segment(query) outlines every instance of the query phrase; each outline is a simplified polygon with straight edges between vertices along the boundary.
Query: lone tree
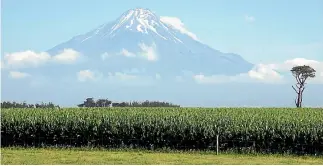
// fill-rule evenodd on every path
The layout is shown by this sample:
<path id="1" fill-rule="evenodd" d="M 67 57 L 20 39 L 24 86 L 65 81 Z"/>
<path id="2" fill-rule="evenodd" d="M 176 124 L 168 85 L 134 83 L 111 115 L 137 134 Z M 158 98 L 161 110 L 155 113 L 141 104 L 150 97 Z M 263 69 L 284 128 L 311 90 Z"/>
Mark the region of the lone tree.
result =
<path id="1" fill-rule="evenodd" d="M 305 65 L 301 66 L 296 66 L 291 69 L 291 71 L 297 82 L 296 85 L 296 89 L 293 85 L 292 87 L 295 91 L 297 93 L 297 97 L 295 100 L 296 107 L 301 108 L 302 106 L 303 96 L 303 92 L 305 89 L 305 83 L 308 78 L 314 78 L 315 76 L 315 72 L 316 72 L 312 67 Z"/>

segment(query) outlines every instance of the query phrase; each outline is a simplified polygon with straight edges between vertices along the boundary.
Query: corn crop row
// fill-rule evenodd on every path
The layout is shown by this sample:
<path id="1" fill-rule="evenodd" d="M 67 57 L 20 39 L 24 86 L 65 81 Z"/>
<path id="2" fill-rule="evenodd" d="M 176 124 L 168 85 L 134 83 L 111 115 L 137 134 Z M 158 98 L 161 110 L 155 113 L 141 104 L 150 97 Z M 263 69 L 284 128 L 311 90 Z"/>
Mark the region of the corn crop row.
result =
<path id="1" fill-rule="evenodd" d="M 224 150 L 240 148 L 246 145 L 251 146 L 255 151 L 264 152 L 317 153 L 323 154 L 323 108 L 305 108 L 301 109 L 283 108 L 70 108 L 61 110 L 47 109 L 2 109 L 1 120 L 1 134 L 2 146 L 33 145 L 33 146 L 48 145 L 79 146 L 98 146 L 102 147 L 119 146 L 132 146 L 148 148 L 160 148 L 164 147 L 178 149 L 206 149 L 213 148 L 216 144 L 216 137 L 219 136 L 220 147 Z"/>

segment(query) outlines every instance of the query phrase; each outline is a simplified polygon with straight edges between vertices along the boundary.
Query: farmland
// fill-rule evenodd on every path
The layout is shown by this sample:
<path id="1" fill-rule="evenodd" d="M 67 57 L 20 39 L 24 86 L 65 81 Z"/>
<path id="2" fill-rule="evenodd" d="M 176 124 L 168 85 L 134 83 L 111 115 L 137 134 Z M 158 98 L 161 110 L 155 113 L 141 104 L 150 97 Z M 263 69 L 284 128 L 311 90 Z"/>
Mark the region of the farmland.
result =
<path id="1" fill-rule="evenodd" d="M 220 152 L 229 151 L 235 151 L 245 153 L 253 152 L 260 153 L 274 153 L 311 154 L 322 155 L 323 151 L 323 108 L 304 108 L 300 109 L 286 108 L 80 108 L 52 109 L 22 109 L 16 108 L 14 109 L 2 109 L 1 119 L 1 135 L 2 147 L 15 146 L 25 146 L 42 147 L 46 146 L 81 147 L 87 146 L 104 148 L 119 147 L 126 148 L 124 147 L 151 149 L 167 148 L 181 150 L 215 150 L 218 136 L 219 148 Z"/>
<path id="2" fill-rule="evenodd" d="M 231 153 L 215 155 L 215 152 L 207 152 L 193 151 L 189 152 L 169 151 L 154 151 L 131 149 L 104 149 L 106 150 L 99 149 L 71 148 L 67 149 L 49 148 L 2 148 L 2 159 L 1 164 L 6 165 L 66 165 L 70 164 L 77 165 L 112 165 L 116 164 L 119 165 L 123 164 L 128 165 L 190 165 L 228 165 L 226 164 L 235 165 L 243 165 L 241 164 L 250 165 L 285 165 L 289 164 L 298 165 L 319 165 L 323 163 L 323 158 L 319 156 L 305 156 L 281 155 L 255 154 L 237 154 Z"/>

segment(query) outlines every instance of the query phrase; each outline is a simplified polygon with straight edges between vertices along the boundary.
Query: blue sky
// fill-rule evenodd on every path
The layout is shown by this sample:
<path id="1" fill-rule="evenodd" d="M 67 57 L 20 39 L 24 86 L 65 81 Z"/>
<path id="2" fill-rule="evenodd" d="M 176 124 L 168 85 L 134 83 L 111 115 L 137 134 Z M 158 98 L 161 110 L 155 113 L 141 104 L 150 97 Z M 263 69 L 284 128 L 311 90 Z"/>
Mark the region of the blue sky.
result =
<path id="1" fill-rule="evenodd" d="M 114 20 L 124 12 L 129 9 L 139 7 L 148 8 L 154 11 L 160 16 L 172 16 L 180 18 L 188 30 L 195 33 L 203 42 L 218 50 L 225 52 L 233 52 L 241 55 L 246 59 L 254 63 L 263 63 L 280 62 L 289 59 L 302 57 L 308 59 L 323 60 L 323 0 L 261 0 L 246 0 L 242 1 L 236 0 L 210 0 L 198 1 L 170 0 L 156 1 L 146 0 L 120 0 L 116 1 L 98 0 L 31 0 L 27 1 L 15 0 L 2 0 L 2 53 L 30 50 L 37 51 L 45 51 L 52 47 L 69 39 L 74 36 L 87 32 L 99 25 Z M 246 17 L 253 18 L 253 21 L 248 20 Z"/>

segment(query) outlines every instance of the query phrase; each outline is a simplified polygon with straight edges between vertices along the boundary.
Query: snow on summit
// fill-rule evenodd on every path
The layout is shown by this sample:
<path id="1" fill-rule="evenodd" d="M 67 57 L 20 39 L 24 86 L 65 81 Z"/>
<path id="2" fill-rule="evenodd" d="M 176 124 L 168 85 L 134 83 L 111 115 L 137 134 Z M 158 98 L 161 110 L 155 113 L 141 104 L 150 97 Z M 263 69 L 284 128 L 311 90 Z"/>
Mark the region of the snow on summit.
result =
<path id="1" fill-rule="evenodd" d="M 116 22 L 111 29 L 110 35 L 114 36 L 116 31 L 120 28 L 127 29 L 127 30 L 140 32 L 146 34 L 153 33 L 159 37 L 165 40 L 172 40 L 176 41 L 181 42 L 173 33 L 169 31 L 169 27 L 178 30 L 182 32 L 189 32 L 184 28 L 183 28 L 182 24 L 178 24 L 178 21 L 176 22 L 169 20 L 170 17 L 165 18 L 157 16 L 157 15 L 148 9 L 136 8 L 138 9 L 133 9 L 129 10 L 123 14 L 120 18 L 118 18 Z M 193 39 L 196 39 L 196 36 L 194 36 Z M 163 33 L 167 35 L 162 35 Z M 181 22 L 180 19 L 179 22 Z M 186 33 L 189 34 L 191 33 Z"/>
<path id="2" fill-rule="evenodd" d="M 106 26 L 110 26 L 110 24 L 105 24 L 100 26 L 96 29 L 88 36 L 82 39 L 82 42 L 88 40 L 94 36 L 108 37 L 112 38 L 116 36 L 119 31 L 124 30 L 139 32 L 144 34 L 148 34 L 152 33 L 165 40 L 171 40 L 175 42 L 183 42 L 177 38 L 175 34 L 177 32 L 172 32 L 169 30 L 173 30 L 181 32 L 183 34 L 187 35 L 193 39 L 198 40 L 196 35 L 193 33 L 188 31 L 184 26 L 181 20 L 175 17 L 160 17 L 148 9 L 137 8 L 129 10 L 121 15 L 113 24 L 111 28 L 106 28 Z"/>

